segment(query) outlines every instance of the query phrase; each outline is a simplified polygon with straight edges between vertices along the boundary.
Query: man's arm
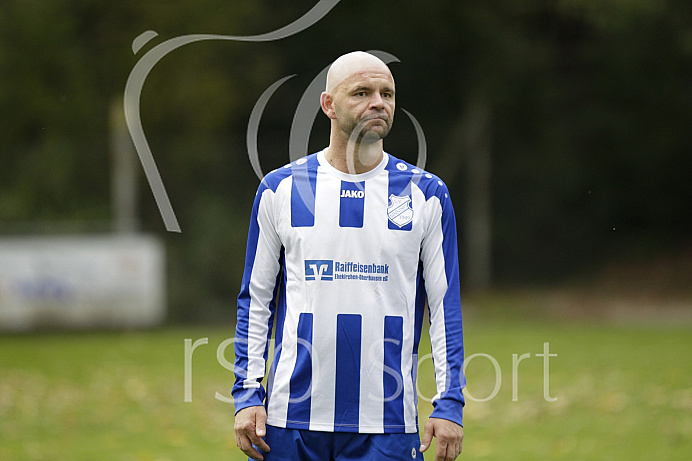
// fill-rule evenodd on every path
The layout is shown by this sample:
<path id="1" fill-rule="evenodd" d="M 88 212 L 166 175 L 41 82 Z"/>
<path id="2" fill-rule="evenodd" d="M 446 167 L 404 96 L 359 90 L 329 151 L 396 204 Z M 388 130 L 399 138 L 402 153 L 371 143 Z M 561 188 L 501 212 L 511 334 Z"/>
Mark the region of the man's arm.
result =
<path id="1" fill-rule="evenodd" d="M 234 369 L 236 377 L 232 392 L 237 413 L 246 408 L 262 406 L 266 393 L 261 383 L 266 371 L 266 362 L 273 321 L 275 290 L 278 283 L 282 245 L 274 225 L 272 200 L 274 193 L 264 180 L 258 190 L 253 206 L 248 235 L 244 274 L 238 300 L 235 346 L 235 365 Z"/>
<path id="2" fill-rule="evenodd" d="M 429 222 L 421 249 L 421 258 L 430 314 L 430 334 L 438 393 L 433 399 L 434 410 L 425 429 L 422 449 L 427 449 L 433 436 L 438 439 L 436 460 L 455 459 L 461 450 L 463 435 L 463 407 L 465 402 L 462 390 L 466 383 L 463 373 L 464 350 L 463 345 L 463 332 L 460 297 L 456 219 L 446 186 L 440 185 L 427 201 Z"/>

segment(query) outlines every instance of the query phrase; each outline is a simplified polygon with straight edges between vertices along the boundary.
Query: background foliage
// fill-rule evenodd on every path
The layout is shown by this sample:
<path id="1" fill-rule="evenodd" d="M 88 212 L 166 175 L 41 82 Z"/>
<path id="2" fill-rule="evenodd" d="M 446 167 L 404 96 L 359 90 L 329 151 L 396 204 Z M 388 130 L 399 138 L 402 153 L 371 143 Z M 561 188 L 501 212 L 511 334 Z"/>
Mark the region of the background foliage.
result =
<path id="1" fill-rule="evenodd" d="M 155 67 L 144 86 L 141 111 L 144 127 L 184 233 L 167 234 L 148 186 L 140 175 L 138 206 L 141 231 L 160 235 L 168 245 L 172 320 L 228 319 L 239 286 L 250 205 L 258 182 L 248 162 L 245 139 L 248 117 L 261 92 L 281 77 L 296 74 L 273 96 L 260 126 L 260 153 L 264 172 L 288 162 L 288 135 L 293 112 L 307 84 L 338 55 L 357 49 L 379 49 L 397 56 L 401 62 L 390 65 L 397 81 L 398 107 L 407 109 L 421 122 L 427 138 L 428 168 L 443 178 L 453 192 L 458 216 L 463 214 L 468 177 L 458 126 L 475 102 L 483 101 L 490 110 L 488 137 L 492 154 L 493 258 L 496 283 L 531 282 L 560 279 L 599 267 L 612 259 L 642 257 L 689 248 L 692 228 L 691 200 L 692 90 L 692 6 L 684 0 L 568 0 L 507 2 L 496 0 L 379 1 L 344 0 L 314 27 L 282 41 L 262 43 L 208 41 L 189 45 L 170 54 Z M 0 6 L 0 229 L 5 234 L 30 232 L 108 231 L 112 220 L 108 119 L 109 107 L 122 96 L 127 77 L 137 60 L 155 43 L 181 35 L 196 33 L 247 35 L 267 32 L 288 24 L 313 7 L 315 0 L 284 2 L 276 0 L 121 1 L 89 0 L 5 0 Z M 402 112 L 385 149 L 409 161 L 416 161 L 415 134 Z M 320 116 L 312 133 L 311 153 L 326 145 L 328 124 Z M 147 29 L 160 35 L 134 56 L 131 41 Z"/>

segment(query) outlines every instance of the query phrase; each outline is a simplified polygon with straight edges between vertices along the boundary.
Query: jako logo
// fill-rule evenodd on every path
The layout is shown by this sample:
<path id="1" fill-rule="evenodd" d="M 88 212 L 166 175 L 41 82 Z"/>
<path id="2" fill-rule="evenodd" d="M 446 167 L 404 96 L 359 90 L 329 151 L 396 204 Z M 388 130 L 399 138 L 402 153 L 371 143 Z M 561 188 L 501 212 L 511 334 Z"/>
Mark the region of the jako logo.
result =
<path id="1" fill-rule="evenodd" d="M 341 191 L 341 196 L 339 197 L 346 198 L 364 198 L 364 191 L 362 190 L 353 190 L 345 189 Z"/>
<path id="2" fill-rule="evenodd" d="M 312 281 L 316 280 L 325 281 L 333 281 L 333 269 L 334 267 L 333 260 L 305 260 L 305 276 L 307 281 Z"/>

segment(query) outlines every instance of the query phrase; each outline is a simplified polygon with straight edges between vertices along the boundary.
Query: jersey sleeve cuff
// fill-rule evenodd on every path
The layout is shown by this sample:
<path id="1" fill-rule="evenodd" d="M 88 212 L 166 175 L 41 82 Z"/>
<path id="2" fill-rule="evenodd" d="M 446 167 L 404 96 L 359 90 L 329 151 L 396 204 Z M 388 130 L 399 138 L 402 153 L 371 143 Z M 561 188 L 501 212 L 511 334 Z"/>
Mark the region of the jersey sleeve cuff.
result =
<path id="1" fill-rule="evenodd" d="M 263 406 L 264 392 L 260 389 L 241 389 L 233 392 L 233 397 L 235 409 L 236 414 L 241 410 L 248 407 L 257 406 Z"/>
<path id="2" fill-rule="evenodd" d="M 463 427 L 463 410 L 464 404 L 456 400 L 448 399 L 440 399 L 433 402 L 434 409 L 430 416 L 430 417 L 444 419 L 454 422 Z"/>

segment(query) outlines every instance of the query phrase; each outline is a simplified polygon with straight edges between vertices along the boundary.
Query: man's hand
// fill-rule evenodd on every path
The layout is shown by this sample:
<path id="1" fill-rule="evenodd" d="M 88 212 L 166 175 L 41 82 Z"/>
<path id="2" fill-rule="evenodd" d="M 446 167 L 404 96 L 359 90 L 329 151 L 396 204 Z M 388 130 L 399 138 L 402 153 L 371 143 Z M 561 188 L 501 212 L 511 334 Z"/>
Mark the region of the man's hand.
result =
<path id="1" fill-rule="evenodd" d="M 425 452 L 429 447 L 432 440 L 433 436 L 437 438 L 435 461 L 454 461 L 462 451 L 463 429 L 460 425 L 448 420 L 437 418 L 429 418 L 425 426 L 420 451 Z"/>
<path id="2" fill-rule="evenodd" d="M 242 409 L 235 416 L 235 423 L 234 427 L 236 444 L 246 455 L 255 460 L 264 460 L 263 456 L 251 445 L 253 444 L 265 452 L 269 452 L 270 448 L 262 438 L 266 435 L 266 427 L 265 425 L 267 417 L 266 411 L 263 406 L 253 406 Z"/>

